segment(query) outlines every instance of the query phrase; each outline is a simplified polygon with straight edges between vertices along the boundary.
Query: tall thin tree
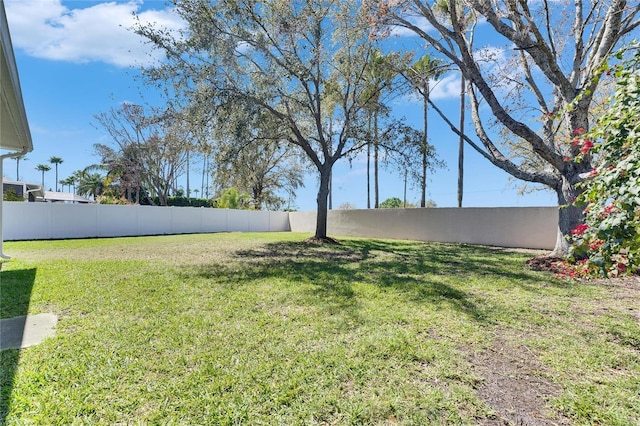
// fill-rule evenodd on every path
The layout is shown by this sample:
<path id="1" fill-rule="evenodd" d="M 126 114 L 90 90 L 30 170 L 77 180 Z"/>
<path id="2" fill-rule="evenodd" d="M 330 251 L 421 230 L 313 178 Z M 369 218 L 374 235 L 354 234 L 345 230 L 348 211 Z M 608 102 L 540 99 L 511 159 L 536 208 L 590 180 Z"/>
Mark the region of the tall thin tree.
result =
<path id="1" fill-rule="evenodd" d="M 452 16 L 450 10 L 453 6 L 458 10 L 452 15 L 458 18 L 459 26 L 464 32 L 465 37 L 469 39 L 471 44 L 473 43 L 474 29 L 477 24 L 477 14 L 473 9 L 466 7 L 464 3 L 453 0 L 436 0 L 433 5 L 433 11 L 444 20 L 448 20 Z M 458 136 L 459 136 L 458 157 L 458 169 L 457 196 L 458 208 L 462 207 L 464 184 L 464 131 L 466 103 L 466 81 L 463 70 L 461 69 L 459 117 Z"/>
<path id="2" fill-rule="evenodd" d="M 40 171 L 42 174 L 42 189 L 45 190 L 45 181 L 44 176 L 45 172 L 50 171 L 51 169 L 51 167 L 45 164 L 38 164 L 35 169 L 38 171 Z"/>
<path id="3" fill-rule="evenodd" d="M 55 165 L 55 172 L 56 180 L 55 191 L 58 191 L 58 166 L 63 163 L 63 159 L 59 157 L 53 156 L 49 158 L 50 163 Z"/>
<path id="4" fill-rule="evenodd" d="M 461 75 L 460 92 L 459 133 L 458 162 L 458 178 L 457 195 L 458 207 L 461 208 L 463 199 L 464 173 L 464 140 L 465 108 L 465 98 L 466 88 L 465 90 L 466 82 L 463 74 Z"/>
<path id="5" fill-rule="evenodd" d="M 393 59 L 391 55 L 384 55 L 381 51 L 376 49 L 370 55 L 368 65 L 365 69 L 365 75 L 367 79 L 367 89 L 364 96 L 366 109 L 369 117 L 369 130 L 371 134 L 367 142 L 367 207 L 370 208 L 370 163 L 371 149 L 373 146 L 374 162 L 374 208 L 379 208 L 379 153 L 380 149 L 379 142 L 379 114 L 384 105 L 381 104 L 383 92 L 391 88 L 392 82 L 396 74 L 395 68 L 392 63 Z"/>
<path id="6" fill-rule="evenodd" d="M 443 61 L 428 54 L 423 56 L 419 59 L 406 71 L 405 76 L 422 98 L 423 102 L 423 138 L 421 154 L 422 158 L 422 174 L 420 187 L 421 195 L 420 207 L 426 207 L 426 201 L 427 172 L 428 166 L 428 109 L 430 98 L 430 80 L 437 79 L 443 74 Z"/>
<path id="7" fill-rule="evenodd" d="M 27 155 L 18 155 L 20 156 L 13 157 L 16 161 L 16 181 L 18 181 L 20 180 L 19 175 L 19 169 L 20 161 L 25 161 L 29 159 L 25 156 Z"/>

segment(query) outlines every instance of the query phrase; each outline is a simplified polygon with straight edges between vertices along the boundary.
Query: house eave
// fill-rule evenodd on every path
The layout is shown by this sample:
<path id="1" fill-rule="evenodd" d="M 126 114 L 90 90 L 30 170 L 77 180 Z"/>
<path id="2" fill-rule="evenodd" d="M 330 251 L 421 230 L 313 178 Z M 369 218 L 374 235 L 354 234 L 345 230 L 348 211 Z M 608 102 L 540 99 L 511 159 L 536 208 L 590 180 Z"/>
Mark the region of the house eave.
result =
<path id="1" fill-rule="evenodd" d="M 4 7 L 4 1 L 0 0 L 0 118 L 0 154 L 4 156 L 9 151 L 16 153 L 26 153 L 33 150 L 33 144 L 25 110 L 19 78 L 6 15 Z"/>

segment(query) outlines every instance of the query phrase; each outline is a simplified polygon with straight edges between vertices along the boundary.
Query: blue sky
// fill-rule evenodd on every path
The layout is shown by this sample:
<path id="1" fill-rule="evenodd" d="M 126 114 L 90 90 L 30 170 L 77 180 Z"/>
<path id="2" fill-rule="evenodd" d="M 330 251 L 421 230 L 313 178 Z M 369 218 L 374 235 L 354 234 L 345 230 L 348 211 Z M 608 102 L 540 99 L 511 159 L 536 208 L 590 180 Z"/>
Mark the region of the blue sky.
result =
<path id="1" fill-rule="evenodd" d="M 93 143 L 110 143 L 106 132 L 97 126 L 94 116 L 124 102 L 154 102 L 154 94 L 136 80 L 136 66 L 147 64 L 158 56 L 144 45 L 140 37 L 127 30 L 133 23 L 132 13 L 137 12 L 141 19 L 160 23 L 171 28 L 179 28 L 182 24 L 168 10 L 164 0 L 138 0 L 120 1 L 4 0 L 21 83 L 24 101 L 35 148 L 20 165 L 20 179 L 35 183 L 41 182 L 41 173 L 34 169 L 39 164 L 47 164 L 51 156 L 61 157 L 64 161 L 59 167 L 59 180 L 99 160 L 93 153 Z M 512 179 L 467 146 L 465 152 L 464 207 L 474 207 L 555 205 L 555 195 L 549 191 L 537 191 L 524 195 L 517 195 L 521 182 Z M 430 112 L 430 140 L 447 167 L 430 175 L 428 196 L 440 207 L 453 207 L 457 205 L 457 138 L 434 113 Z M 347 201 L 358 208 L 366 208 L 366 161 L 362 158 L 349 163 L 338 163 L 334 172 L 334 208 Z M 435 101 L 457 123 L 459 78 L 452 72 L 431 89 Z M 394 111 L 397 116 L 405 116 L 410 124 L 421 129 L 421 104 L 405 96 L 393 102 Z M 399 174 L 382 170 L 380 182 L 380 200 L 403 196 L 403 181 Z M 293 205 L 301 210 L 315 210 L 316 176 L 309 174 Z M 395 38 L 403 45 L 421 47 L 420 39 L 400 32 Z M 4 175 L 11 179 L 16 179 L 16 161 L 7 159 L 4 164 Z M 192 165 L 191 186 L 200 188 L 199 162 Z M 55 187 L 54 167 L 44 175 L 46 189 Z M 418 190 L 409 188 L 407 201 L 418 202 L 420 197 Z"/>

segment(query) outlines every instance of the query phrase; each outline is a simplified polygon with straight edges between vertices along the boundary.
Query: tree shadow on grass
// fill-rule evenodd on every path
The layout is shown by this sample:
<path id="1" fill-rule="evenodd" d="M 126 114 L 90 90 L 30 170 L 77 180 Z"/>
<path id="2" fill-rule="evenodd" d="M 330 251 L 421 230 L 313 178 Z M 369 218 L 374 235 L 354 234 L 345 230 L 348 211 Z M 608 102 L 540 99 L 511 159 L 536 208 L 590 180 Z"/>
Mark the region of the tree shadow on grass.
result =
<path id="1" fill-rule="evenodd" d="M 338 244 L 316 244 L 305 242 L 282 242 L 266 244 L 259 248 L 237 251 L 233 256 L 239 261 L 226 264 L 202 265 L 194 270 L 190 268 L 188 274 L 214 280 L 221 284 L 242 285 L 265 279 L 283 279 L 306 286 L 331 309 L 342 309 L 357 315 L 358 301 L 353 287 L 355 283 L 363 283 L 392 290 L 411 302 L 447 305 L 477 321 L 487 321 L 493 312 L 500 308 L 479 300 L 471 291 L 465 291 L 465 282 L 474 279 L 504 279 L 508 282 L 534 291 L 550 280 L 543 280 L 539 274 L 525 270 L 522 259 L 498 249 L 480 246 L 366 239 L 347 239 Z"/>
<path id="2" fill-rule="evenodd" d="M 431 274 L 437 276 L 454 276 L 463 278 L 493 276 L 511 281 L 515 284 L 534 291 L 544 284 L 563 288 L 569 285 L 566 281 L 542 279 L 542 274 L 525 269 L 523 260 L 515 257 L 505 249 L 474 245 L 439 243 L 428 243 L 416 241 L 400 241 L 361 239 L 349 239 L 338 245 L 321 245 L 302 242 L 287 242 L 267 244 L 260 249 L 240 251 L 235 254 L 238 259 L 246 259 L 252 262 L 285 262 L 304 259 L 327 262 L 331 265 L 358 264 L 360 271 L 380 269 L 383 279 L 394 280 L 400 275 L 409 273 L 420 274 Z"/>
<path id="3" fill-rule="evenodd" d="M 541 284 L 540 275 L 521 268 L 523 261 L 514 257 L 504 249 L 491 247 L 462 244 L 438 243 L 430 243 L 406 241 L 399 242 L 380 240 L 351 240 L 345 243 L 368 255 L 378 252 L 384 252 L 393 254 L 393 262 L 382 263 L 378 261 L 378 264 L 395 271 L 399 268 L 412 268 L 424 273 L 430 273 L 440 275 L 452 275 L 464 277 L 474 276 L 481 277 L 490 275 L 511 280 L 520 283 Z"/>
<path id="4" fill-rule="evenodd" d="M 242 264 L 209 264 L 196 267 L 191 266 L 182 273 L 186 276 L 209 280 L 215 284 L 238 288 L 255 285 L 266 280 L 285 280 L 301 288 L 322 289 L 322 296 L 320 306 L 330 312 L 339 312 L 349 315 L 357 316 L 358 302 L 352 286 L 355 279 L 354 271 L 345 267 L 349 262 L 340 263 L 323 261 L 311 258 L 297 258 L 293 257 L 289 259 L 275 259 L 254 261 L 248 258 L 242 258 Z"/>
<path id="5" fill-rule="evenodd" d="M 9 318 L 27 315 L 28 313 L 32 290 L 36 274 L 36 268 L 29 269 L 6 271 L 0 272 L 0 318 Z M 5 349 L 0 352 L 0 424 L 6 424 L 6 419 L 9 409 L 9 404 L 20 357 L 20 349 Z"/>

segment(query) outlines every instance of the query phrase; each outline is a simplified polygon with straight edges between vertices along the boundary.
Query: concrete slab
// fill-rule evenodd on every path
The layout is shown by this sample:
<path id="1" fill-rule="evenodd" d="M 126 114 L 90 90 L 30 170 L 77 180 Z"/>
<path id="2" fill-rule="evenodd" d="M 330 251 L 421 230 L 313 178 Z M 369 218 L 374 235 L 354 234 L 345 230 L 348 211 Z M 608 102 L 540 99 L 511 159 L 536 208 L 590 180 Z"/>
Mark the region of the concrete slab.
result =
<path id="1" fill-rule="evenodd" d="M 55 334 L 55 329 L 58 319 L 57 315 L 50 313 L 41 313 L 41 314 L 22 316 L 5 319 L 0 319 L 0 350 L 12 348 L 24 348 L 38 344 L 46 338 Z"/>

